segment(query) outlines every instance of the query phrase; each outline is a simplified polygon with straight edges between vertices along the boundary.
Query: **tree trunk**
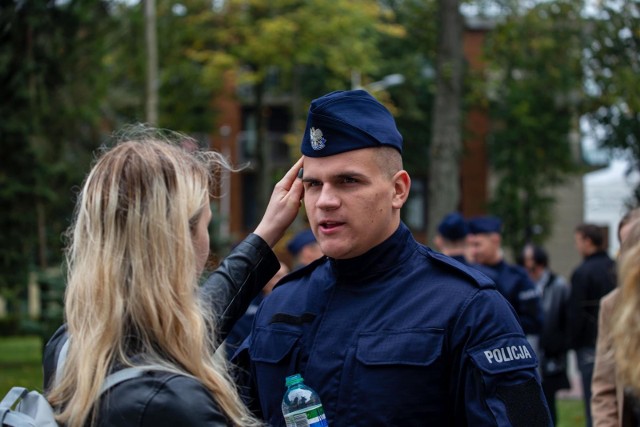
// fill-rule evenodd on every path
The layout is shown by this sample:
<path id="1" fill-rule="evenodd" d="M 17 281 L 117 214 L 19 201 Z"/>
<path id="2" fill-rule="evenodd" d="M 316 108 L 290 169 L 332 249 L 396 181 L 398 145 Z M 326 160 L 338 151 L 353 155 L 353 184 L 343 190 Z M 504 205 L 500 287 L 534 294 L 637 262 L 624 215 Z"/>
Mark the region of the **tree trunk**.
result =
<path id="1" fill-rule="evenodd" d="M 158 59 L 156 21 L 156 11 L 155 0 L 144 0 L 145 20 L 145 34 L 147 61 L 146 103 L 146 122 L 154 126 L 158 124 Z"/>
<path id="2" fill-rule="evenodd" d="M 436 228 L 441 219 L 448 213 L 458 209 L 460 202 L 459 160 L 462 149 L 461 114 L 462 58 L 462 17 L 459 11 L 459 0 L 439 0 L 439 21 L 436 69 L 436 93 L 432 116 L 432 138 L 430 147 L 429 164 L 428 236 L 430 242 L 435 236 Z"/>
<path id="3" fill-rule="evenodd" d="M 272 189 L 272 182 L 271 182 L 273 170 L 271 155 L 271 142 L 268 136 L 268 114 L 264 102 L 264 83 L 260 83 L 255 85 L 256 101 L 256 139 L 258 162 L 258 210 L 258 214 L 262 215 L 268 203 Z"/>

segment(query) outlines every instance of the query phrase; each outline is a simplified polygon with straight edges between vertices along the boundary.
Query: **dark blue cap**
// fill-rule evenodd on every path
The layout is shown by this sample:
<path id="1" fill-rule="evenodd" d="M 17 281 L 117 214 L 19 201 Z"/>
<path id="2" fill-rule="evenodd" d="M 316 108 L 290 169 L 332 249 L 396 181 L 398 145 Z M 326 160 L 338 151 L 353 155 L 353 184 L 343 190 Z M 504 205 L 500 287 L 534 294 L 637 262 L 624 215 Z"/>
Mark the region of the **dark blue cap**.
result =
<path id="1" fill-rule="evenodd" d="M 294 257 L 307 245 L 316 241 L 315 237 L 310 229 L 306 229 L 297 233 L 289 242 L 287 245 L 287 249 Z"/>
<path id="2" fill-rule="evenodd" d="M 502 226 L 502 222 L 499 217 L 491 216 L 483 216 L 481 217 L 476 217 L 471 219 L 468 224 L 469 229 L 469 233 L 473 234 L 494 233 L 501 233 Z"/>
<path id="3" fill-rule="evenodd" d="M 393 116 L 383 105 L 367 92 L 363 90 L 353 90 L 349 91 L 335 91 L 316 99 L 312 101 L 308 114 L 305 132 L 301 146 L 302 154 L 309 157 L 324 157 L 358 149 L 382 146 L 390 146 L 402 153 L 402 137 L 397 129 Z"/>
<path id="4" fill-rule="evenodd" d="M 468 228 L 466 223 L 463 217 L 458 212 L 447 214 L 438 227 L 438 233 L 444 238 L 452 241 L 456 241 L 465 238 L 468 233 Z"/>

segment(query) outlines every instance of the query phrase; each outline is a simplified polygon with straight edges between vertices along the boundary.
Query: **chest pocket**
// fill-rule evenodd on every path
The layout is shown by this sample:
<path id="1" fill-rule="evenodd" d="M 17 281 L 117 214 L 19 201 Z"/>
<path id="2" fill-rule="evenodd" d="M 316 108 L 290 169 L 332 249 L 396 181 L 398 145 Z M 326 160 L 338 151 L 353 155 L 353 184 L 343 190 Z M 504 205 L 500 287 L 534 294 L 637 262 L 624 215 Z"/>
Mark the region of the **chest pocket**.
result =
<path id="1" fill-rule="evenodd" d="M 283 330 L 269 328 L 257 328 L 255 332 L 254 341 L 250 348 L 250 354 L 252 361 L 270 364 L 278 364 L 291 358 L 296 343 L 300 338 L 301 332 L 297 331 Z"/>
<path id="2" fill-rule="evenodd" d="M 444 331 L 437 329 L 408 330 L 406 331 L 382 331 L 370 333 L 362 333 L 358 338 L 352 379 L 354 383 L 352 399 L 354 403 L 363 407 L 376 408 L 376 416 L 380 416 L 380 423 L 390 425 L 411 425 L 404 422 L 411 419 L 423 419 L 429 413 L 437 413 L 434 409 L 446 404 L 446 386 L 443 380 L 447 374 L 443 358 L 444 344 Z M 399 419 L 399 415 L 407 419 Z"/>
<path id="3" fill-rule="evenodd" d="M 443 331 L 439 330 L 411 330 L 413 331 L 364 333 L 359 336 L 356 356 L 357 360 L 366 365 L 402 365 L 427 366 L 435 362 L 441 356 L 443 341 Z"/>

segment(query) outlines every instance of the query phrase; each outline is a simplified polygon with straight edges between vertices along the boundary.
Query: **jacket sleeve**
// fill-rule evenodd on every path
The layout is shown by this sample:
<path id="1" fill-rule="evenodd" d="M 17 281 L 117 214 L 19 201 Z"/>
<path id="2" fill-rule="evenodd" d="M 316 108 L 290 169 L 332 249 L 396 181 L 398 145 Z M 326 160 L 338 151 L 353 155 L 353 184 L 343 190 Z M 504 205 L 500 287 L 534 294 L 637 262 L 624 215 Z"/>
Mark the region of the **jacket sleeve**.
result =
<path id="1" fill-rule="evenodd" d="M 255 234 L 250 234 L 225 258 L 221 264 L 207 279 L 201 288 L 201 297 L 217 315 L 218 337 L 221 342 L 225 338 L 237 320 L 242 316 L 253 299 L 280 268 L 279 260 L 265 241 Z"/>
<path id="2" fill-rule="evenodd" d="M 526 339 L 513 309 L 497 291 L 489 290 L 482 290 L 468 303 L 456 325 L 453 340 L 454 365 L 452 371 L 457 373 L 458 377 L 451 378 L 456 400 L 453 410 L 455 417 L 454 425 L 485 426 L 546 427 L 552 426 L 550 414 L 543 394 L 537 369 L 538 363 L 534 350 Z"/>
<path id="3" fill-rule="evenodd" d="M 42 362 L 43 366 L 43 390 L 48 391 L 52 387 L 58 362 L 59 355 L 64 342 L 66 339 L 66 324 L 63 324 L 51 337 L 43 348 Z"/>
<path id="4" fill-rule="evenodd" d="M 583 304 L 586 298 L 586 290 L 589 286 L 590 277 L 584 272 L 584 268 L 578 267 L 571 276 L 571 288 L 569 302 L 568 318 L 569 320 L 569 335 L 571 339 L 571 348 L 576 349 L 581 345 L 577 337 L 583 335 L 584 322 L 583 313 Z"/>
<path id="5" fill-rule="evenodd" d="M 591 387 L 592 387 L 591 407 L 594 427 L 619 427 L 618 401 L 616 391 L 616 382 L 615 365 L 609 324 L 616 300 L 617 292 L 615 291 L 606 296 L 601 300 L 598 324 L 598 329 L 595 362 Z"/>
<path id="6" fill-rule="evenodd" d="M 518 312 L 521 324 L 525 334 L 537 334 L 541 333 L 543 325 L 543 312 L 541 299 L 541 295 L 537 290 L 535 284 L 528 278 L 524 272 L 520 272 L 518 280 L 518 297 L 517 295 L 518 307 L 517 312 Z"/>

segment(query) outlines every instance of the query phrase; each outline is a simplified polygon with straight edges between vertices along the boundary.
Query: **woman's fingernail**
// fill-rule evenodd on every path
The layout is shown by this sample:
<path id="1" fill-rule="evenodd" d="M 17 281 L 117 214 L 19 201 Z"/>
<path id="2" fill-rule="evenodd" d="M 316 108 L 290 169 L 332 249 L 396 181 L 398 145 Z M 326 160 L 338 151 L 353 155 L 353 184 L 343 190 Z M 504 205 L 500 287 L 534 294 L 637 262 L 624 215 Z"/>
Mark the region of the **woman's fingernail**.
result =
<path id="1" fill-rule="evenodd" d="M 303 168 L 300 168 L 297 175 L 297 178 L 302 178 L 303 174 Z"/>

